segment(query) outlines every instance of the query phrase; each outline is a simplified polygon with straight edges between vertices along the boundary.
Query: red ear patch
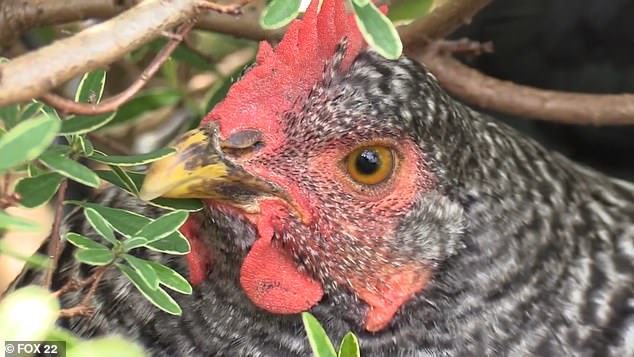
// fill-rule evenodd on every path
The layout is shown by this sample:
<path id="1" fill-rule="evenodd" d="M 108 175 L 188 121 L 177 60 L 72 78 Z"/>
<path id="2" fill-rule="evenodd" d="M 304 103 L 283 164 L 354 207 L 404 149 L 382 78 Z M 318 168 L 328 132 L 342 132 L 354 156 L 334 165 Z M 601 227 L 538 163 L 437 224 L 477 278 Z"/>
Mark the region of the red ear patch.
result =
<path id="1" fill-rule="evenodd" d="M 299 272 L 296 265 L 288 251 L 280 247 L 273 246 L 272 241 L 272 232 L 265 232 L 259 231 L 260 237 L 251 248 L 241 267 L 240 280 L 243 289 L 250 300 L 257 306 L 272 313 L 281 314 L 292 314 L 306 311 L 319 302 L 323 295 L 323 288 L 319 283 L 304 273 Z"/>

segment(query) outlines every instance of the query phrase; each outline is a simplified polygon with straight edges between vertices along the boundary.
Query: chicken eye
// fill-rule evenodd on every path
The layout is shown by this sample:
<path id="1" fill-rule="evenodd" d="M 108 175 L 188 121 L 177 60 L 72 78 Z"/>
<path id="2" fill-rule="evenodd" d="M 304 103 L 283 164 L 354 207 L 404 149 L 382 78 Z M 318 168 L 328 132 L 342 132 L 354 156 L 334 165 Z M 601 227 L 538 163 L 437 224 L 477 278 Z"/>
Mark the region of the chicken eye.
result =
<path id="1" fill-rule="evenodd" d="M 381 146 L 365 146 L 356 149 L 348 156 L 347 163 L 347 169 L 348 173 L 352 179 L 359 183 L 367 185 L 376 185 L 386 180 L 392 172 L 393 168 L 393 155 L 391 149 Z"/>

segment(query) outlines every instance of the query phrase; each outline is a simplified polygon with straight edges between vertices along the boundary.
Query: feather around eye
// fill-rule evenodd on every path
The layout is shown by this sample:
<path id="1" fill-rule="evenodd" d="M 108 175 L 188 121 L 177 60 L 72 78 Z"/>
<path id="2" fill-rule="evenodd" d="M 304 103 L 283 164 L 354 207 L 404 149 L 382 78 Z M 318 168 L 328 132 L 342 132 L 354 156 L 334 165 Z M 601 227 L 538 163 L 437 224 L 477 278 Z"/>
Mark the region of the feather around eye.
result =
<path id="1" fill-rule="evenodd" d="M 390 178 L 394 169 L 394 155 L 391 149 L 384 146 L 375 145 L 373 146 L 362 146 L 356 149 L 349 154 L 346 160 L 346 170 L 351 179 L 360 184 L 372 186 L 382 183 Z"/>

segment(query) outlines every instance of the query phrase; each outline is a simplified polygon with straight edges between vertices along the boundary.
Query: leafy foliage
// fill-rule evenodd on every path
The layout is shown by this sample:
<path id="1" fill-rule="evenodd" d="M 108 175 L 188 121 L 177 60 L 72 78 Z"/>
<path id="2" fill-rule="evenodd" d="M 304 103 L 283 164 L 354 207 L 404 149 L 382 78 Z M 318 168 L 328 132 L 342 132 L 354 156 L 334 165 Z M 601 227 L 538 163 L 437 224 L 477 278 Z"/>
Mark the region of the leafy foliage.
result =
<path id="1" fill-rule="evenodd" d="M 221 70 L 217 60 L 238 50 L 254 48 L 253 43 L 209 33 L 195 33 L 204 46 L 179 45 L 170 59 L 162 65 L 159 80 L 127 102 L 115 112 L 96 115 L 66 115 L 37 100 L 0 108 L 0 175 L 9 174 L 18 180 L 14 190 L 17 204 L 29 208 L 45 205 L 54 197 L 64 182 L 72 181 L 96 189 L 108 184 L 118 186 L 133 196 L 137 196 L 144 179 L 143 171 L 146 165 L 174 153 L 170 147 L 136 155 L 109 155 L 97 139 L 102 132 L 130 127 L 165 110 L 186 107 L 188 114 L 180 126 L 194 128 L 209 110 L 223 99 L 232 84 L 243 72 L 243 67 L 253 61 L 253 54 L 242 59 L 237 68 Z M 179 230 L 190 212 L 201 210 L 204 206 L 200 200 L 157 198 L 149 203 L 167 210 L 163 216 L 155 218 L 145 217 L 133 212 L 80 201 L 67 200 L 63 204 L 78 206 L 96 234 L 86 236 L 73 232 L 65 234 L 64 239 L 77 248 L 75 260 L 102 269 L 116 269 L 154 305 L 170 314 L 180 315 L 182 310 L 170 293 L 191 294 L 193 289 L 186 279 L 173 269 L 158 262 L 146 259 L 142 252 L 148 250 L 165 254 L 184 255 L 190 251 L 189 243 Z M 52 338 L 67 341 L 68 356 L 93 355 L 105 347 L 108 355 L 143 355 L 138 346 L 111 336 L 83 341 L 66 331 L 54 327 L 51 321 L 29 320 L 32 334 L 17 337 L 12 334 L 15 326 L 19 326 L 7 312 L 15 308 L 14 303 L 19 300 L 28 302 L 27 309 L 46 311 L 51 316 L 58 317 L 60 307 L 47 291 L 30 287 L 13 292 L 0 301 L 0 339 L 36 339 Z M 348 8 L 352 10 L 361 32 L 372 48 L 387 58 L 399 58 L 402 46 L 391 20 L 400 23 L 422 15 L 431 9 L 432 0 L 395 0 L 389 19 L 369 0 L 348 0 Z M 359 357 L 359 342 L 351 332 L 341 341 L 338 352 L 317 320 L 308 313 L 303 318 L 309 340 L 316 356 Z M 118 76 L 99 68 L 79 78 L 73 98 L 76 102 L 98 104 L 106 93 L 111 93 L 118 85 Z M 271 0 L 263 13 L 260 25 L 266 29 L 281 28 L 297 17 L 306 1 L 296 0 Z M 14 216 L 3 209 L 0 213 L 0 239 L 4 230 L 32 231 L 44 228 L 26 219 Z M 147 56 L 160 50 L 168 40 L 161 37 L 131 52 L 125 59 L 127 64 L 136 65 L 147 61 Z M 22 256 L 0 240 L 0 253 L 24 260 L 33 267 L 46 269 L 49 258 L 37 254 L 30 257 Z M 61 32 L 49 26 L 32 31 L 30 35 L 42 44 L 51 43 Z M 215 76 L 214 84 L 196 90 L 194 83 L 184 81 L 202 73 Z M 192 93 L 197 91 L 200 99 L 192 100 Z M 166 140 L 153 147 L 162 147 Z M 0 187 L 0 196 L 7 195 Z M 40 330 L 32 330 L 36 324 Z M 9 325 L 13 329 L 1 329 Z"/>

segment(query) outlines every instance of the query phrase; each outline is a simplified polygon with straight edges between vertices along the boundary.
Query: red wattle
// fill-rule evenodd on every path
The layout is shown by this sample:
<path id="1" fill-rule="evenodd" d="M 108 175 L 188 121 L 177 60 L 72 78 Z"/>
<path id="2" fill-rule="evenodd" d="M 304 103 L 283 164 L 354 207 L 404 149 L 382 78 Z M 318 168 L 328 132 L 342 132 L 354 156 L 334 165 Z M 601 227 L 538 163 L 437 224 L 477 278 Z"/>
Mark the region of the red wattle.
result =
<path id="1" fill-rule="evenodd" d="M 191 247 L 191 251 L 186 255 L 186 259 L 189 271 L 189 280 L 194 285 L 198 285 L 204 281 L 207 273 L 213 261 L 213 258 L 210 253 L 209 249 L 199 237 L 199 222 L 191 213 L 184 224 L 180 227 L 180 231 L 187 239 Z"/>
<path id="2" fill-rule="evenodd" d="M 261 238 L 256 241 L 245 259 L 241 268 L 240 281 L 243 289 L 250 300 L 257 306 L 272 313 L 281 314 L 292 314 L 306 311 L 319 302 L 323 295 L 323 288 L 318 282 L 304 273 L 300 273 L 291 255 L 283 248 L 273 246 L 270 238 Z"/>

